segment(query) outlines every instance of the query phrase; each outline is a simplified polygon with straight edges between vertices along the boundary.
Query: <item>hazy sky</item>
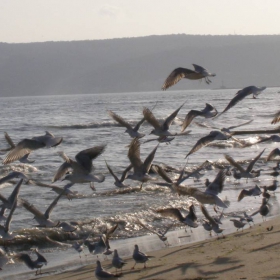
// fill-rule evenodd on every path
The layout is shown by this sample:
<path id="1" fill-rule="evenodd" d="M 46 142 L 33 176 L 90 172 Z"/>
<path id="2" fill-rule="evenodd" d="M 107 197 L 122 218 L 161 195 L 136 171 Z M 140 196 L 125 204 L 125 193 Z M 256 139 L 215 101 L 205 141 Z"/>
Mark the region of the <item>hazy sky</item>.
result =
<path id="1" fill-rule="evenodd" d="M 152 35 L 175 34 L 181 33 L 190 34 L 240 34 L 244 35 L 251 34 L 280 34 L 280 0 L 203 0 L 199 1 L 193 0 L 178 0 L 174 1 L 166 0 L 0 0 L 0 42 L 28 42 L 51 41 L 87 40 L 112 38 L 133 37 Z"/>

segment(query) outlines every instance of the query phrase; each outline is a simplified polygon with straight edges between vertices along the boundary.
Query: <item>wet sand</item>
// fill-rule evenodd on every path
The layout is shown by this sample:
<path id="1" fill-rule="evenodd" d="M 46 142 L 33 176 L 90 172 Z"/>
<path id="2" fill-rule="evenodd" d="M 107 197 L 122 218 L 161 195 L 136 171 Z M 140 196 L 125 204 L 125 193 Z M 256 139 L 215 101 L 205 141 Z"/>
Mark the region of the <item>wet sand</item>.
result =
<path id="1" fill-rule="evenodd" d="M 254 226 L 225 236 L 225 238 L 218 239 L 215 237 L 202 241 L 181 246 L 169 247 L 159 250 L 145 253 L 154 257 L 147 264 L 147 268 L 143 269 L 143 264 L 137 264 L 134 270 L 130 270 L 134 263 L 132 258 L 123 259 L 128 262 L 124 267 L 121 279 L 152 279 L 156 280 L 163 279 L 170 279 L 174 280 L 185 279 L 280 279 L 280 243 L 279 239 L 280 231 L 280 216 L 263 223 L 258 223 Z M 60 274 L 45 276 L 41 278 L 45 280 L 50 279 L 62 280 L 63 279 L 76 280 L 95 279 L 94 273 L 95 267 L 94 263 L 77 269 L 67 271 Z M 102 261 L 103 268 L 114 273 L 116 269 L 111 266 L 111 256 L 110 260 Z M 272 226 L 274 228 L 270 231 L 266 230 Z"/>

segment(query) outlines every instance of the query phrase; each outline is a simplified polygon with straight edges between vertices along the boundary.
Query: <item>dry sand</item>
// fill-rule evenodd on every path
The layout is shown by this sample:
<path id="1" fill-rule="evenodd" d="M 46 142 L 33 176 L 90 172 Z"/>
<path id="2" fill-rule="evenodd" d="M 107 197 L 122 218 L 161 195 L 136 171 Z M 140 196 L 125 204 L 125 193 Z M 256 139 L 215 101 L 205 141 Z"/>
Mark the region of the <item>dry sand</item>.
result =
<path id="1" fill-rule="evenodd" d="M 217 239 L 216 237 L 199 242 L 177 247 L 170 247 L 157 251 L 144 253 L 155 257 L 148 262 L 145 270 L 142 264 L 137 264 L 134 270 L 130 270 L 134 263 L 132 258 L 126 259 L 127 263 L 124 267 L 121 279 L 155 279 L 153 280 L 166 279 L 176 280 L 183 279 L 280 279 L 280 216 L 261 224 L 257 224 L 251 228 L 228 235 L 224 238 Z M 63 279 L 76 280 L 95 279 L 94 273 L 95 267 L 95 263 L 84 267 L 59 274 L 41 278 L 45 280 L 50 279 L 62 280 Z M 115 272 L 115 270 L 111 265 L 111 260 L 101 262 L 103 268 L 111 272 Z M 273 226 L 271 232 L 266 229 Z"/>

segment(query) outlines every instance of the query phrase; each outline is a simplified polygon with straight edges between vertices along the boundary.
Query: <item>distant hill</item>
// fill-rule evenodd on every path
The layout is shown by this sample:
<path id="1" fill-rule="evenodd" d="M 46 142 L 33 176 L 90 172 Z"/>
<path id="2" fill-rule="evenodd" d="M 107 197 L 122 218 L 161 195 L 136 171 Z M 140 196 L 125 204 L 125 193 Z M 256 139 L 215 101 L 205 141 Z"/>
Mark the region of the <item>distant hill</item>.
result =
<path id="1" fill-rule="evenodd" d="M 208 85 L 203 82 L 186 80 L 181 81 L 171 89 L 173 90 L 207 88 L 218 88 L 223 84 L 229 88 L 241 88 L 249 85 L 264 86 L 280 86 L 280 59 L 279 55 L 280 45 L 280 36 L 276 35 L 248 36 L 231 35 L 227 36 L 207 36 L 178 34 L 172 35 L 86 41 L 53 42 L 14 44 L 0 43 L 0 96 L 64 94 L 152 91 L 160 90 L 163 83 L 168 74 L 175 68 L 180 66 L 192 69 L 192 63 L 200 65 L 217 74 L 212 80 L 212 84 Z"/>

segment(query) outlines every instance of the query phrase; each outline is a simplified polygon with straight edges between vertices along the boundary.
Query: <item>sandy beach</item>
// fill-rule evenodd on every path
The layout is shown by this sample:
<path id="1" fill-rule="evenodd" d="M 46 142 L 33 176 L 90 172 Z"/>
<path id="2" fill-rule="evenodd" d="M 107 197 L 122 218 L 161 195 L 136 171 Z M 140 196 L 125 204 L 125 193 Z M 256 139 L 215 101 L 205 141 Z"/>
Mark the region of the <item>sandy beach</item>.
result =
<path id="1" fill-rule="evenodd" d="M 121 279 L 152 279 L 156 280 L 165 279 L 256 279 L 280 279 L 280 268 L 279 264 L 280 256 L 280 244 L 279 240 L 280 222 L 280 216 L 263 223 L 258 223 L 254 226 L 225 236 L 225 238 L 218 239 L 216 237 L 187 245 L 174 247 L 169 247 L 156 251 L 145 253 L 154 257 L 147 263 L 147 267 L 145 270 L 142 264 L 137 264 L 134 270 L 130 270 L 134 263 L 132 257 L 124 260 L 128 262 L 124 267 Z M 96 266 L 94 262 L 93 264 L 77 269 L 64 272 L 60 274 L 40 278 L 42 279 L 67 279 L 76 280 L 95 279 L 94 272 Z M 115 269 L 111 265 L 111 260 L 102 261 L 103 268 L 108 271 L 115 272 Z M 272 231 L 268 230 L 273 226 Z"/>

